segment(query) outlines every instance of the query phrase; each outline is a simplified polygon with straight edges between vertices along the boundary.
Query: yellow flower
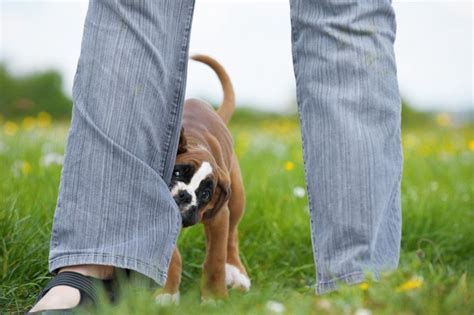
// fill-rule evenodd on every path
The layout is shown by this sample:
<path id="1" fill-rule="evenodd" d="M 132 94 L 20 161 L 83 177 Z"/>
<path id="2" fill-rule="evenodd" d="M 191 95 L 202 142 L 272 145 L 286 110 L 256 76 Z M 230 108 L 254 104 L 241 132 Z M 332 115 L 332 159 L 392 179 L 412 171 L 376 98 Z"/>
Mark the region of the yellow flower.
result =
<path id="1" fill-rule="evenodd" d="M 361 290 L 366 291 L 368 290 L 369 286 L 369 284 L 365 282 L 362 283 L 358 285 L 360 286 L 358 286 Z"/>
<path id="2" fill-rule="evenodd" d="M 432 154 L 432 149 L 433 147 L 429 145 L 425 144 L 422 144 L 417 151 L 419 153 L 423 156 L 430 156 L 428 155 Z"/>
<path id="3" fill-rule="evenodd" d="M 409 291 L 419 288 L 423 285 L 423 279 L 419 277 L 413 277 L 413 278 L 405 282 L 398 287 L 396 288 L 396 292 L 400 292 Z"/>
<path id="4" fill-rule="evenodd" d="M 404 144 L 406 148 L 414 148 L 418 146 L 420 142 L 419 138 L 415 135 L 410 133 L 403 137 L 403 144 Z"/>
<path id="5" fill-rule="evenodd" d="M 27 175 L 31 172 L 32 168 L 29 162 L 25 161 L 23 161 L 21 165 L 21 171 L 23 175 Z"/>
<path id="6" fill-rule="evenodd" d="M 452 125 L 452 123 L 450 115 L 446 113 L 441 113 L 436 116 L 436 121 L 438 124 L 439 125 L 443 127 L 447 127 Z"/>
<path id="7" fill-rule="evenodd" d="M 8 121 L 4 124 L 4 128 L 3 129 L 5 134 L 11 136 L 15 135 L 18 131 L 18 125 L 14 122 Z"/>
<path id="8" fill-rule="evenodd" d="M 474 151 L 474 138 L 472 141 L 471 139 L 468 143 L 468 147 L 470 151 Z"/>
<path id="9" fill-rule="evenodd" d="M 52 118 L 50 114 L 46 112 L 40 112 L 37 117 L 39 127 L 46 128 L 50 126 L 52 121 Z"/>
<path id="10" fill-rule="evenodd" d="M 33 117 L 29 116 L 28 116 L 24 118 L 22 122 L 22 127 L 27 130 L 30 130 L 34 128 L 36 123 L 35 119 Z"/>
<path id="11" fill-rule="evenodd" d="M 294 169 L 294 163 L 290 161 L 286 161 L 284 165 L 284 167 L 286 171 L 290 171 Z"/>

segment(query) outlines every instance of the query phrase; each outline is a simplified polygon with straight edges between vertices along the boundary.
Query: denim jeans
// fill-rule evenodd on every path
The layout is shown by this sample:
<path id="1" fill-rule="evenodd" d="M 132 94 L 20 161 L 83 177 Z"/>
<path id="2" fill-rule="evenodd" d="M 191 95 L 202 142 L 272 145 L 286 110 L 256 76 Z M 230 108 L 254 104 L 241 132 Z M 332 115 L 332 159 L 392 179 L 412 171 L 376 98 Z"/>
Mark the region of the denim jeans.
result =
<path id="1" fill-rule="evenodd" d="M 81 264 L 104 264 L 134 270 L 162 284 L 166 281 L 167 270 L 181 224 L 180 215 L 168 188 L 177 148 L 186 78 L 189 38 L 194 4 L 194 0 L 91 0 L 86 18 L 81 51 L 73 88 L 73 112 L 52 232 L 49 266 L 51 272 L 65 266 Z M 298 104 L 302 132 L 306 179 L 309 198 L 313 250 L 317 271 L 317 293 L 323 293 L 336 289 L 339 282 L 351 284 L 363 281 L 365 272 L 371 272 L 376 278 L 382 270 L 396 268 L 399 258 L 401 222 L 400 207 L 400 181 L 402 166 L 400 138 L 400 103 L 393 46 L 395 35 L 395 17 L 389 0 L 291 0 L 292 42 Z"/>

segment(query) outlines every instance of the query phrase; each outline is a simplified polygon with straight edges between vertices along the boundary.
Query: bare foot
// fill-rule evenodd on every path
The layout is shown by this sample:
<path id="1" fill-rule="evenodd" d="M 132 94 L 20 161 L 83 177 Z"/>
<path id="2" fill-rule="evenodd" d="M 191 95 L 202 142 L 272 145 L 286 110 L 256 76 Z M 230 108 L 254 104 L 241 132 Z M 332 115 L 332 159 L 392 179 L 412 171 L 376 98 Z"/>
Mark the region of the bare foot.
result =
<path id="1" fill-rule="evenodd" d="M 45 310 L 64 309 L 72 308 L 78 305 L 80 301 L 80 290 L 67 286 L 62 285 L 54 287 L 48 291 L 46 295 L 38 301 L 30 311 L 31 312 L 36 312 Z M 114 273 L 114 266 L 92 265 L 78 265 L 76 266 L 70 266 L 60 269 L 59 273 L 66 271 L 76 272 L 86 276 L 88 276 L 104 280 L 112 278 Z"/>
<path id="2" fill-rule="evenodd" d="M 58 286 L 51 288 L 47 293 L 29 312 L 36 312 L 46 310 L 61 309 L 65 309 L 72 308 L 78 305 L 80 301 L 80 293 L 77 289 L 67 286 Z"/>

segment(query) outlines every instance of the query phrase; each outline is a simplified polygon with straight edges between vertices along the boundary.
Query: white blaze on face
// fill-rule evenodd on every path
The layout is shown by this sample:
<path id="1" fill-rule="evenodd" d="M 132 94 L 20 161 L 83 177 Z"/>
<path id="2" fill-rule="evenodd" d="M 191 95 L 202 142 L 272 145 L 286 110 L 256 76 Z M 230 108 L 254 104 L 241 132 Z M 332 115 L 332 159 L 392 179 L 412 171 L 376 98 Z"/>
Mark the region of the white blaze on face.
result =
<path id="1" fill-rule="evenodd" d="M 188 192 L 192 197 L 192 202 L 186 207 L 189 208 L 197 205 L 197 200 L 196 191 L 200 184 L 206 177 L 212 173 L 212 167 L 209 162 L 203 162 L 199 168 L 195 173 L 188 184 L 180 181 L 176 182 L 175 186 L 172 188 L 171 192 L 173 196 L 177 195 L 179 191 L 184 190 Z"/>

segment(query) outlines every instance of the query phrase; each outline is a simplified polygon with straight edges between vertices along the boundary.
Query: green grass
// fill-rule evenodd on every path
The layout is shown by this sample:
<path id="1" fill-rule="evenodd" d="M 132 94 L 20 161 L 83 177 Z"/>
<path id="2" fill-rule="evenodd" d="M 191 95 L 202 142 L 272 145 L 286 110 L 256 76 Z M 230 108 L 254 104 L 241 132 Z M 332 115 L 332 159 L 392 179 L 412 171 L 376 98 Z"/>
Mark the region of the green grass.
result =
<path id="1" fill-rule="evenodd" d="M 433 124 L 430 128 L 420 129 L 406 128 L 403 135 L 405 160 L 402 192 L 403 222 L 402 255 L 399 269 L 384 276 L 381 282 L 368 281 L 366 290 L 358 286 L 344 287 L 338 292 L 318 297 L 314 295 L 315 273 L 312 258 L 307 199 L 293 196 L 293 189 L 298 186 L 305 187 L 298 123 L 294 118 L 262 117 L 250 124 L 238 119 L 231 125 L 246 187 L 247 201 L 246 214 L 240 226 L 242 258 L 252 279 L 252 289 L 248 294 L 232 291 L 229 299 L 216 307 L 200 306 L 199 291 L 200 266 L 204 257 L 203 227 L 199 226 L 183 231 L 179 240 L 184 262 L 183 281 L 181 289 L 182 299 L 180 306 L 161 308 L 153 303 L 151 291 L 124 286 L 123 300 L 116 306 L 104 305 L 99 313 L 108 314 L 260 314 L 271 313 L 266 307 L 268 300 L 283 303 L 288 314 L 353 314 L 360 308 L 370 309 L 373 314 L 473 314 L 474 218 L 473 203 L 474 127 L 455 128 Z M 41 161 L 43 156 L 49 152 L 63 153 L 67 127 L 66 123 L 54 123 L 50 126 L 46 118 L 41 127 L 34 127 L 34 122 L 24 123 L 17 131 L 12 124 L 0 123 L 0 313 L 22 312 L 32 304 L 38 291 L 48 281 L 47 260 L 51 224 L 57 195 L 61 165 L 44 166 Z M 400 290 L 400 286 L 412 279 L 416 279 L 417 288 Z M 294 168 L 288 171 L 287 162 L 293 163 Z"/>

